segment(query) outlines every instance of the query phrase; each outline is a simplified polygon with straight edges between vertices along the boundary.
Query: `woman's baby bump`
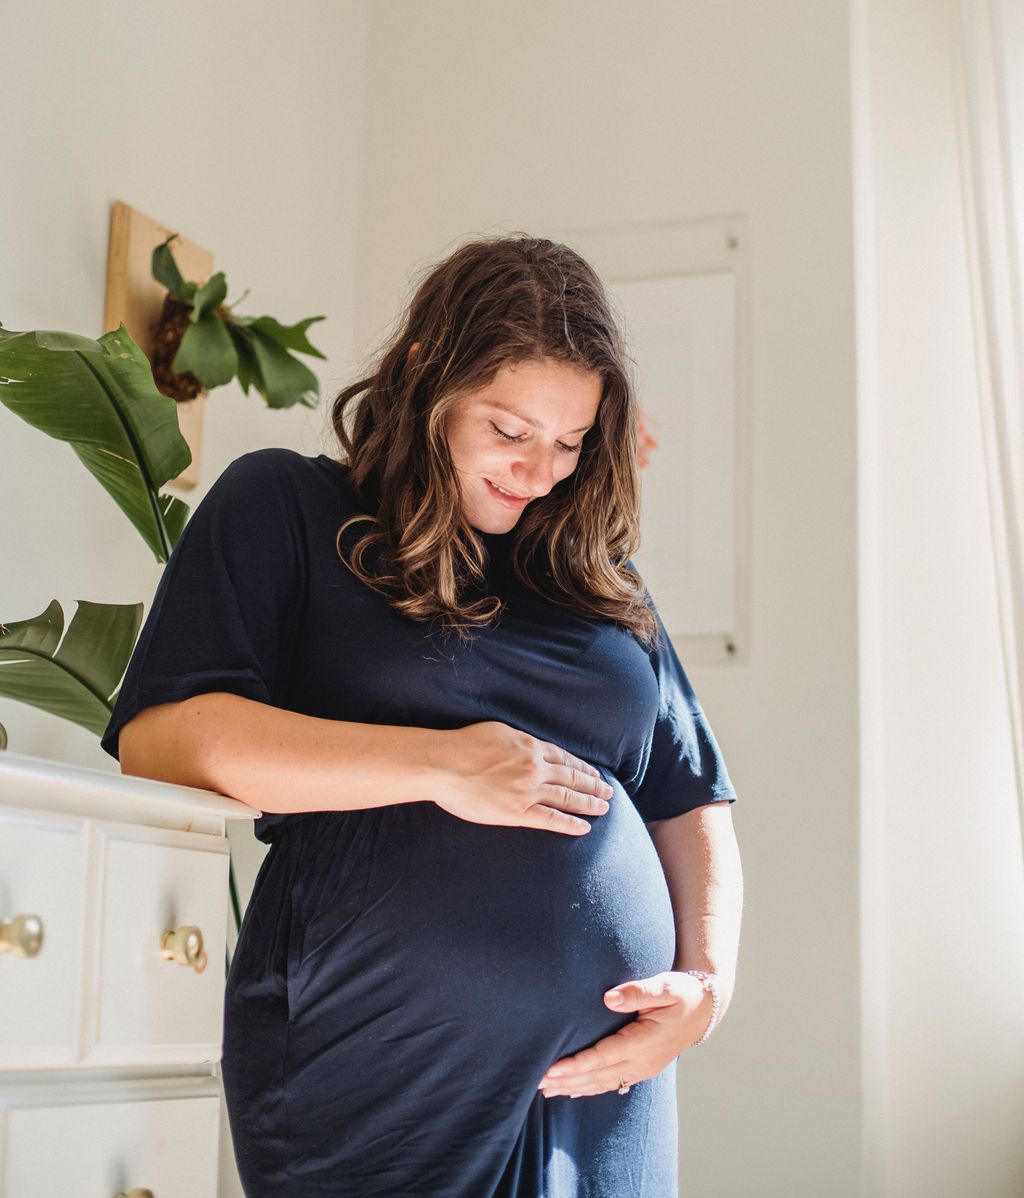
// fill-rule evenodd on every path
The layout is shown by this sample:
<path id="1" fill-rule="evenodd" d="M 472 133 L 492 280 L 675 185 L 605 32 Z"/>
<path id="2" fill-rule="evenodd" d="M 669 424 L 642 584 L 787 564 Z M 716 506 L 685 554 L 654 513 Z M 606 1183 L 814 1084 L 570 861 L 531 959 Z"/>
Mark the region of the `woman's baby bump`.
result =
<path id="1" fill-rule="evenodd" d="M 514 1020 L 532 1010 L 537 1018 L 608 1019 L 602 993 L 617 983 L 672 967 L 675 936 L 671 903 L 660 861 L 644 824 L 614 775 L 601 771 L 614 790 L 607 814 L 587 818 L 592 831 L 575 836 L 529 828 L 477 824 L 463 820 L 428 802 L 346 813 L 306 841 L 319 860 L 310 872 L 321 877 L 332 846 L 337 853 L 326 872 L 331 881 L 314 895 L 315 907 L 293 912 L 296 923 L 304 925 L 301 958 L 305 990 L 315 975 L 332 975 L 337 985 L 371 967 L 398 982 L 410 976 L 436 996 L 438 1003 L 477 1001 L 494 1017 L 503 1011 Z"/>

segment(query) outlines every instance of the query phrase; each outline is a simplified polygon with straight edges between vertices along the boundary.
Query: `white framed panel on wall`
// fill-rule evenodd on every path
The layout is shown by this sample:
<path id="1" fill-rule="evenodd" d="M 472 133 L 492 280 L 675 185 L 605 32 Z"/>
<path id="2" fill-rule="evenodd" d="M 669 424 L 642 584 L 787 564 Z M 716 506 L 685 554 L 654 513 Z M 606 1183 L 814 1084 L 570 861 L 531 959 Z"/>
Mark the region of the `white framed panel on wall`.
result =
<path id="1" fill-rule="evenodd" d="M 638 458 L 642 490 L 641 546 L 632 559 L 649 586 L 673 642 L 685 661 L 745 660 L 749 657 L 751 435 L 749 369 L 749 258 L 746 220 L 737 217 L 564 231 L 559 238 L 583 255 L 601 275 L 624 333 L 641 412 Z"/>

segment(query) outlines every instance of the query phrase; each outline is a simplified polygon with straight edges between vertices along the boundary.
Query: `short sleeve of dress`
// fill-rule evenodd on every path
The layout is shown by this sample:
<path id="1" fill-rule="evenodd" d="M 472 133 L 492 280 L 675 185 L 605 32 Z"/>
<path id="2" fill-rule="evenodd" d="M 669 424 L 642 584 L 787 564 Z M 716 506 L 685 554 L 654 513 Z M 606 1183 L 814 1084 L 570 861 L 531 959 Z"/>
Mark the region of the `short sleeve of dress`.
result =
<path id="1" fill-rule="evenodd" d="M 625 788 L 645 823 L 670 818 L 705 804 L 722 801 L 735 802 L 737 795 L 716 739 L 657 610 L 648 593 L 648 603 L 655 615 L 659 634 L 658 642 L 647 650 L 657 683 L 658 705 L 652 733 L 637 775 Z"/>
<path id="2" fill-rule="evenodd" d="M 105 751 L 119 760 L 119 733 L 124 724 L 144 708 L 208 692 L 225 691 L 272 705 L 285 684 L 302 608 L 306 574 L 300 503 L 288 469 L 288 449 L 269 448 L 247 453 L 229 464 L 194 511 L 167 561 L 100 742 Z"/>

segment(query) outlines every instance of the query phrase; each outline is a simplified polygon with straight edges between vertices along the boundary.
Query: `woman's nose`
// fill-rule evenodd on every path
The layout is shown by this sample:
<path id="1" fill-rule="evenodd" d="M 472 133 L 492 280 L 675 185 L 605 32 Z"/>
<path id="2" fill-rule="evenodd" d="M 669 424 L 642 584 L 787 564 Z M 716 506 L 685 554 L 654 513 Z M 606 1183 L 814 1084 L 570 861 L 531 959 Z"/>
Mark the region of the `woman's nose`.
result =
<path id="1" fill-rule="evenodd" d="M 524 455 L 514 476 L 521 489 L 533 496 L 545 495 L 551 489 L 557 480 L 554 468 L 555 459 L 553 451 L 547 453 L 540 451 L 533 454 Z"/>

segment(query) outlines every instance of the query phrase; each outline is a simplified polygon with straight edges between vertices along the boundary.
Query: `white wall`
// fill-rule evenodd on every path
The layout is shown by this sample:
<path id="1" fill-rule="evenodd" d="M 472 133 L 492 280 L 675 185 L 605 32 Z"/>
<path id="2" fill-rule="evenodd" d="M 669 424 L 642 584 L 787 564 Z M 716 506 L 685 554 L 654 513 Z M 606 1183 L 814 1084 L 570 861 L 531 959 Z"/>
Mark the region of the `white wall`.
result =
<path id="1" fill-rule="evenodd" d="M 102 328 L 110 203 L 120 198 L 213 251 L 215 269 L 226 270 L 230 303 L 250 289 L 238 311 L 294 320 L 323 312 L 328 317 L 309 331 L 329 360 L 305 359 L 319 376 L 323 395 L 349 376 L 354 305 L 354 264 L 363 85 L 364 6 L 361 0 L 300 0 L 283 20 L 280 7 L 265 3 L 205 4 L 189 0 L 169 10 L 107 2 L 81 6 L 44 0 L 31 6 L 7 6 L 3 16 L 4 43 L 10 48 L 0 79 L 5 113 L 0 320 L 7 329 L 56 328 L 98 337 Z M 148 602 L 161 571 L 135 530 L 66 445 L 39 433 L 0 406 L 1 492 L 7 517 L 0 524 L 0 620 L 36 615 L 56 596 L 70 621 L 77 597 L 97 602 Z M 252 448 L 275 443 L 320 453 L 327 408 L 274 411 L 235 384 L 215 390 L 206 400 L 201 487 L 181 495 L 193 508 L 229 460 Z M 0 698 L 0 720 L 9 730 L 12 750 L 116 769 L 92 733 Z"/>
<path id="2" fill-rule="evenodd" d="M 1024 898 L 1018 813 L 1002 666 L 973 351 L 956 135 L 957 6 L 948 0 L 857 0 L 854 6 L 861 435 L 861 511 L 864 935 L 868 1193 L 914 1198 L 1007 1198 L 1024 1193 L 1024 951 Z"/>
<path id="3" fill-rule="evenodd" d="M 749 214 L 753 268 L 753 643 L 751 664 L 694 667 L 691 672 L 723 747 L 741 797 L 732 810 L 746 870 L 746 907 L 737 994 L 714 1038 L 680 1061 L 681 1190 L 688 1195 L 841 1197 L 860 1193 L 858 887 L 856 445 L 847 6 L 836 0 L 763 5 L 745 0 L 563 3 L 435 0 L 421 5 L 379 0 L 370 9 L 366 153 L 363 172 L 359 331 L 372 341 L 391 319 L 411 269 L 474 232 L 519 228 L 545 236 L 572 227 L 668 220 L 742 211 Z"/>
<path id="4" fill-rule="evenodd" d="M 4 126 L 3 183 L 0 187 L 0 321 L 8 329 L 54 328 L 98 337 L 102 332 L 110 201 L 121 199 L 214 252 L 214 269 L 225 269 L 232 303 L 248 288 L 240 313 L 273 315 L 287 322 L 324 313 L 309 335 L 328 360 L 305 359 L 321 380 L 321 410 L 271 411 L 254 391 L 247 398 L 236 383 L 214 390 L 205 404 L 201 486 L 181 495 L 193 509 L 228 462 L 262 445 L 286 445 L 312 455 L 334 446 L 324 432 L 332 392 L 351 377 L 365 45 L 365 0 L 297 0 L 286 9 L 263 0 L 212 4 L 185 0 L 169 8 L 96 0 L 86 5 L 41 0 L 31 5 L 3 6 L 4 62 L 0 80 Z M 161 570 L 136 532 L 67 446 L 34 430 L 0 406 L 0 621 L 36 616 L 56 597 L 70 622 L 78 598 L 98 602 L 145 602 L 147 610 Z M 91 733 L 28 706 L 0 698 L 0 721 L 9 730 L 10 750 L 110 770 L 118 768 Z M 242 824 L 231 839 L 244 900 L 264 848 Z M 224 1195 L 236 1192 L 225 1163 Z"/>
<path id="5" fill-rule="evenodd" d="M 52 2 L 4 14 L 5 41 L 19 47 L 0 78 L 6 113 L 0 322 L 100 333 L 109 202 L 120 197 L 211 248 L 246 310 L 293 318 L 327 312 L 314 337 L 330 358 L 314 365 L 328 398 L 397 315 L 411 272 L 474 232 L 520 229 L 552 237 L 569 228 L 747 213 L 753 266 L 753 634 L 751 662 L 690 668 L 741 795 L 732 812 L 745 862 L 746 904 L 737 995 L 714 1038 L 680 1062 L 681 1193 L 739 1197 L 1006 1198 L 1020 1192 L 1021 875 L 975 397 L 952 111 L 953 0 L 725 0 L 561 1 L 299 2 L 286 18 L 265 3 L 180 6 L 158 17 L 107 2 L 84 9 Z M 0 502 L 15 516 L 0 522 L 0 620 L 38 614 L 50 599 L 148 603 L 160 572 L 136 534 L 70 452 L 0 409 Z M 232 457 L 263 444 L 326 449 L 322 412 L 273 413 L 234 387 L 217 390 L 207 405 L 201 495 Z M 13 750 L 114 769 L 90 733 L 0 698 Z M 233 839 L 245 893 L 261 850 L 247 830 Z"/>

